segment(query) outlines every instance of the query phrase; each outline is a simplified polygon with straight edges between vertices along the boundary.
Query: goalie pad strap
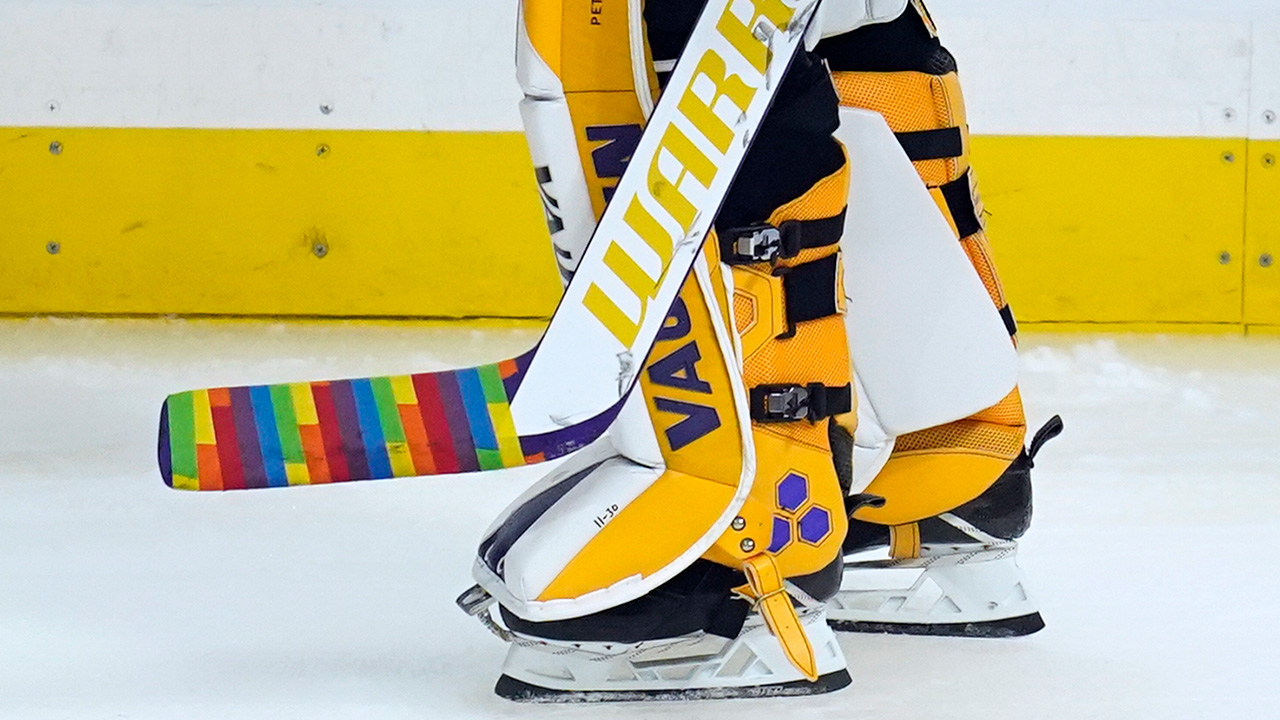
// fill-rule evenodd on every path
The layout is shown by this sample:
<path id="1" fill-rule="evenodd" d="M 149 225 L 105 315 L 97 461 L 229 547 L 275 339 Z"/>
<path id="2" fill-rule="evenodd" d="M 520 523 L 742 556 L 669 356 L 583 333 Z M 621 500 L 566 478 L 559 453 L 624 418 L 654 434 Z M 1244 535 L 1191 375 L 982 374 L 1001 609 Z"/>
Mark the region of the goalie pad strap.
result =
<path id="1" fill-rule="evenodd" d="M 782 337 L 792 337 L 795 333 L 795 327 L 798 323 L 836 315 L 840 312 L 839 295 L 842 280 L 839 276 L 839 254 L 834 254 L 815 261 L 798 266 L 775 269 L 775 274 L 782 276 L 788 330 Z"/>
<path id="2" fill-rule="evenodd" d="M 788 220 L 780 223 L 776 226 L 766 223 L 736 228 L 718 229 L 722 261 L 730 265 L 739 265 L 790 259 L 799 255 L 802 250 L 819 248 L 838 244 L 842 235 L 846 213 L 844 209 L 836 216 L 815 220 Z"/>
<path id="3" fill-rule="evenodd" d="M 968 170 L 959 178 L 943 185 L 939 188 L 954 222 L 960 238 L 966 238 L 984 230 L 973 195 L 972 182 L 972 170 Z"/>
<path id="4" fill-rule="evenodd" d="M 789 384 L 772 384 L 753 387 L 750 392 L 750 410 L 752 419 L 761 423 L 790 422 L 802 420 L 813 422 L 852 411 L 852 386 L 835 387 L 825 386 L 819 383 L 812 383 L 807 385 Z"/>
<path id="5" fill-rule="evenodd" d="M 1006 304 L 999 310 L 1000 316 L 1003 321 L 1010 336 L 1017 336 L 1018 328 L 1010 306 Z"/>
<path id="6" fill-rule="evenodd" d="M 960 127 L 948 127 L 940 129 L 895 133 L 896 138 L 912 162 L 931 160 L 939 160 L 959 157 L 964 154 L 963 135 Z"/>

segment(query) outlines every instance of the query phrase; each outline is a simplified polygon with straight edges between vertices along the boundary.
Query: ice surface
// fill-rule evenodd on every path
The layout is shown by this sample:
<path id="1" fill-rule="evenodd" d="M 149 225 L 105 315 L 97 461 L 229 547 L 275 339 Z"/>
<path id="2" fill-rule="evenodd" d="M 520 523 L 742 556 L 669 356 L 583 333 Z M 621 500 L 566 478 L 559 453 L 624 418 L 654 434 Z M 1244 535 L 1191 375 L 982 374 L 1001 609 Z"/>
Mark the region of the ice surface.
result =
<path id="1" fill-rule="evenodd" d="M 599 707 L 548 708 L 513 705 L 491 695 L 505 647 L 452 605 L 468 584 L 472 547 L 491 517 L 536 474 L 465 476 L 219 494 L 180 493 L 164 487 L 155 468 L 154 438 L 159 404 L 167 392 L 194 387 L 441 369 L 514 355 L 535 341 L 538 329 L 396 325 L 34 320 L 0 322 L 0 718 L 51 718 L 597 718 Z M 1039 635 L 1011 641 L 845 636 L 856 685 L 835 695 L 804 699 L 623 706 L 608 710 L 612 717 L 1021 718 L 1271 718 L 1279 705 L 1280 563 L 1272 546 L 1280 526 L 1280 338 L 1025 335 L 1023 388 L 1033 424 L 1059 411 L 1068 431 L 1045 449 L 1036 472 L 1038 516 L 1021 554 L 1049 627 Z"/>

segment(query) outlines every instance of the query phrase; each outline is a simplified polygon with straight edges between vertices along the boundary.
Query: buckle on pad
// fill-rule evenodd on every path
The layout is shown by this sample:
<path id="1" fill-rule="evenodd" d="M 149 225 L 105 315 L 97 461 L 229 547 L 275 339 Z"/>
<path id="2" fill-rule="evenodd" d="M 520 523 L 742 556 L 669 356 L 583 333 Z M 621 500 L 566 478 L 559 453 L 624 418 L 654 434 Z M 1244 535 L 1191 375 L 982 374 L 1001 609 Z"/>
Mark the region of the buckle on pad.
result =
<path id="1" fill-rule="evenodd" d="M 753 419 L 762 422 L 792 422 L 800 420 L 808 420 L 814 417 L 811 406 L 814 394 L 812 388 L 799 385 L 762 385 L 752 389 L 752 401 Z"/>
<path id="2" fill-rule="evenodd" d="M 741 229 L 739 235 L 732 240 L 731 246 L 734 256 L 733 261 L 740 263 L 771 262 L 781 256 L 783 251 L 782 233 L 780 229 L 769 225 L 760 225 Z"/>

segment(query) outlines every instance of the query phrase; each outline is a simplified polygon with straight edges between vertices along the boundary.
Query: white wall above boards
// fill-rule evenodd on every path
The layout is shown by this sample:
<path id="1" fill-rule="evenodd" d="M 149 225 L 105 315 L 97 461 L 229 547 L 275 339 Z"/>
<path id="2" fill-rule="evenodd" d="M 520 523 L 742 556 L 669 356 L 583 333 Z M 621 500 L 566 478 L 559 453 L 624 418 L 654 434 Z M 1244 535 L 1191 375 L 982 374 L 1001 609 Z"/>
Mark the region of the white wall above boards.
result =
<path id="1" fill-rule="evenodd" d="M 106 0 L 102 2 L 0 0 L 0 126 L 150 127 L 510 131 L 520 129 L 513 61 L 516 0 L 467 0 L 463 2 L 395 0 L 260 0 Z"/>

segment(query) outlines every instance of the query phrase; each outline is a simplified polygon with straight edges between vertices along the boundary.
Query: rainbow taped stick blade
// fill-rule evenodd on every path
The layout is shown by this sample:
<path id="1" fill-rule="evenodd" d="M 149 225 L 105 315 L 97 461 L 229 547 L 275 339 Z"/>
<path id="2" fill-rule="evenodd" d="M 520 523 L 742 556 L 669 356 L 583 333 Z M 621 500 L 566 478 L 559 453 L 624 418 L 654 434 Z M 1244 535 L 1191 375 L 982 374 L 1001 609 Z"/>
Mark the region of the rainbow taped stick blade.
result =
<path id="1" fill-rule="evenodd" d="M 179 489 L 208 491 L 278 487 L 466 472 L 517 467 L 560 457 L 587 445 L 602 434 L 616 414 L 615 407 L 593 421 L 581 422 L 558 432 L 521 436 L 511 416 L 510 401 L 520 384 L 532 352 L 513 360 L 454 371 L 342 380 L 195 390 L 171 395 L 162 408 L 158 451 L 161 471 L 167 485 Z"/>

